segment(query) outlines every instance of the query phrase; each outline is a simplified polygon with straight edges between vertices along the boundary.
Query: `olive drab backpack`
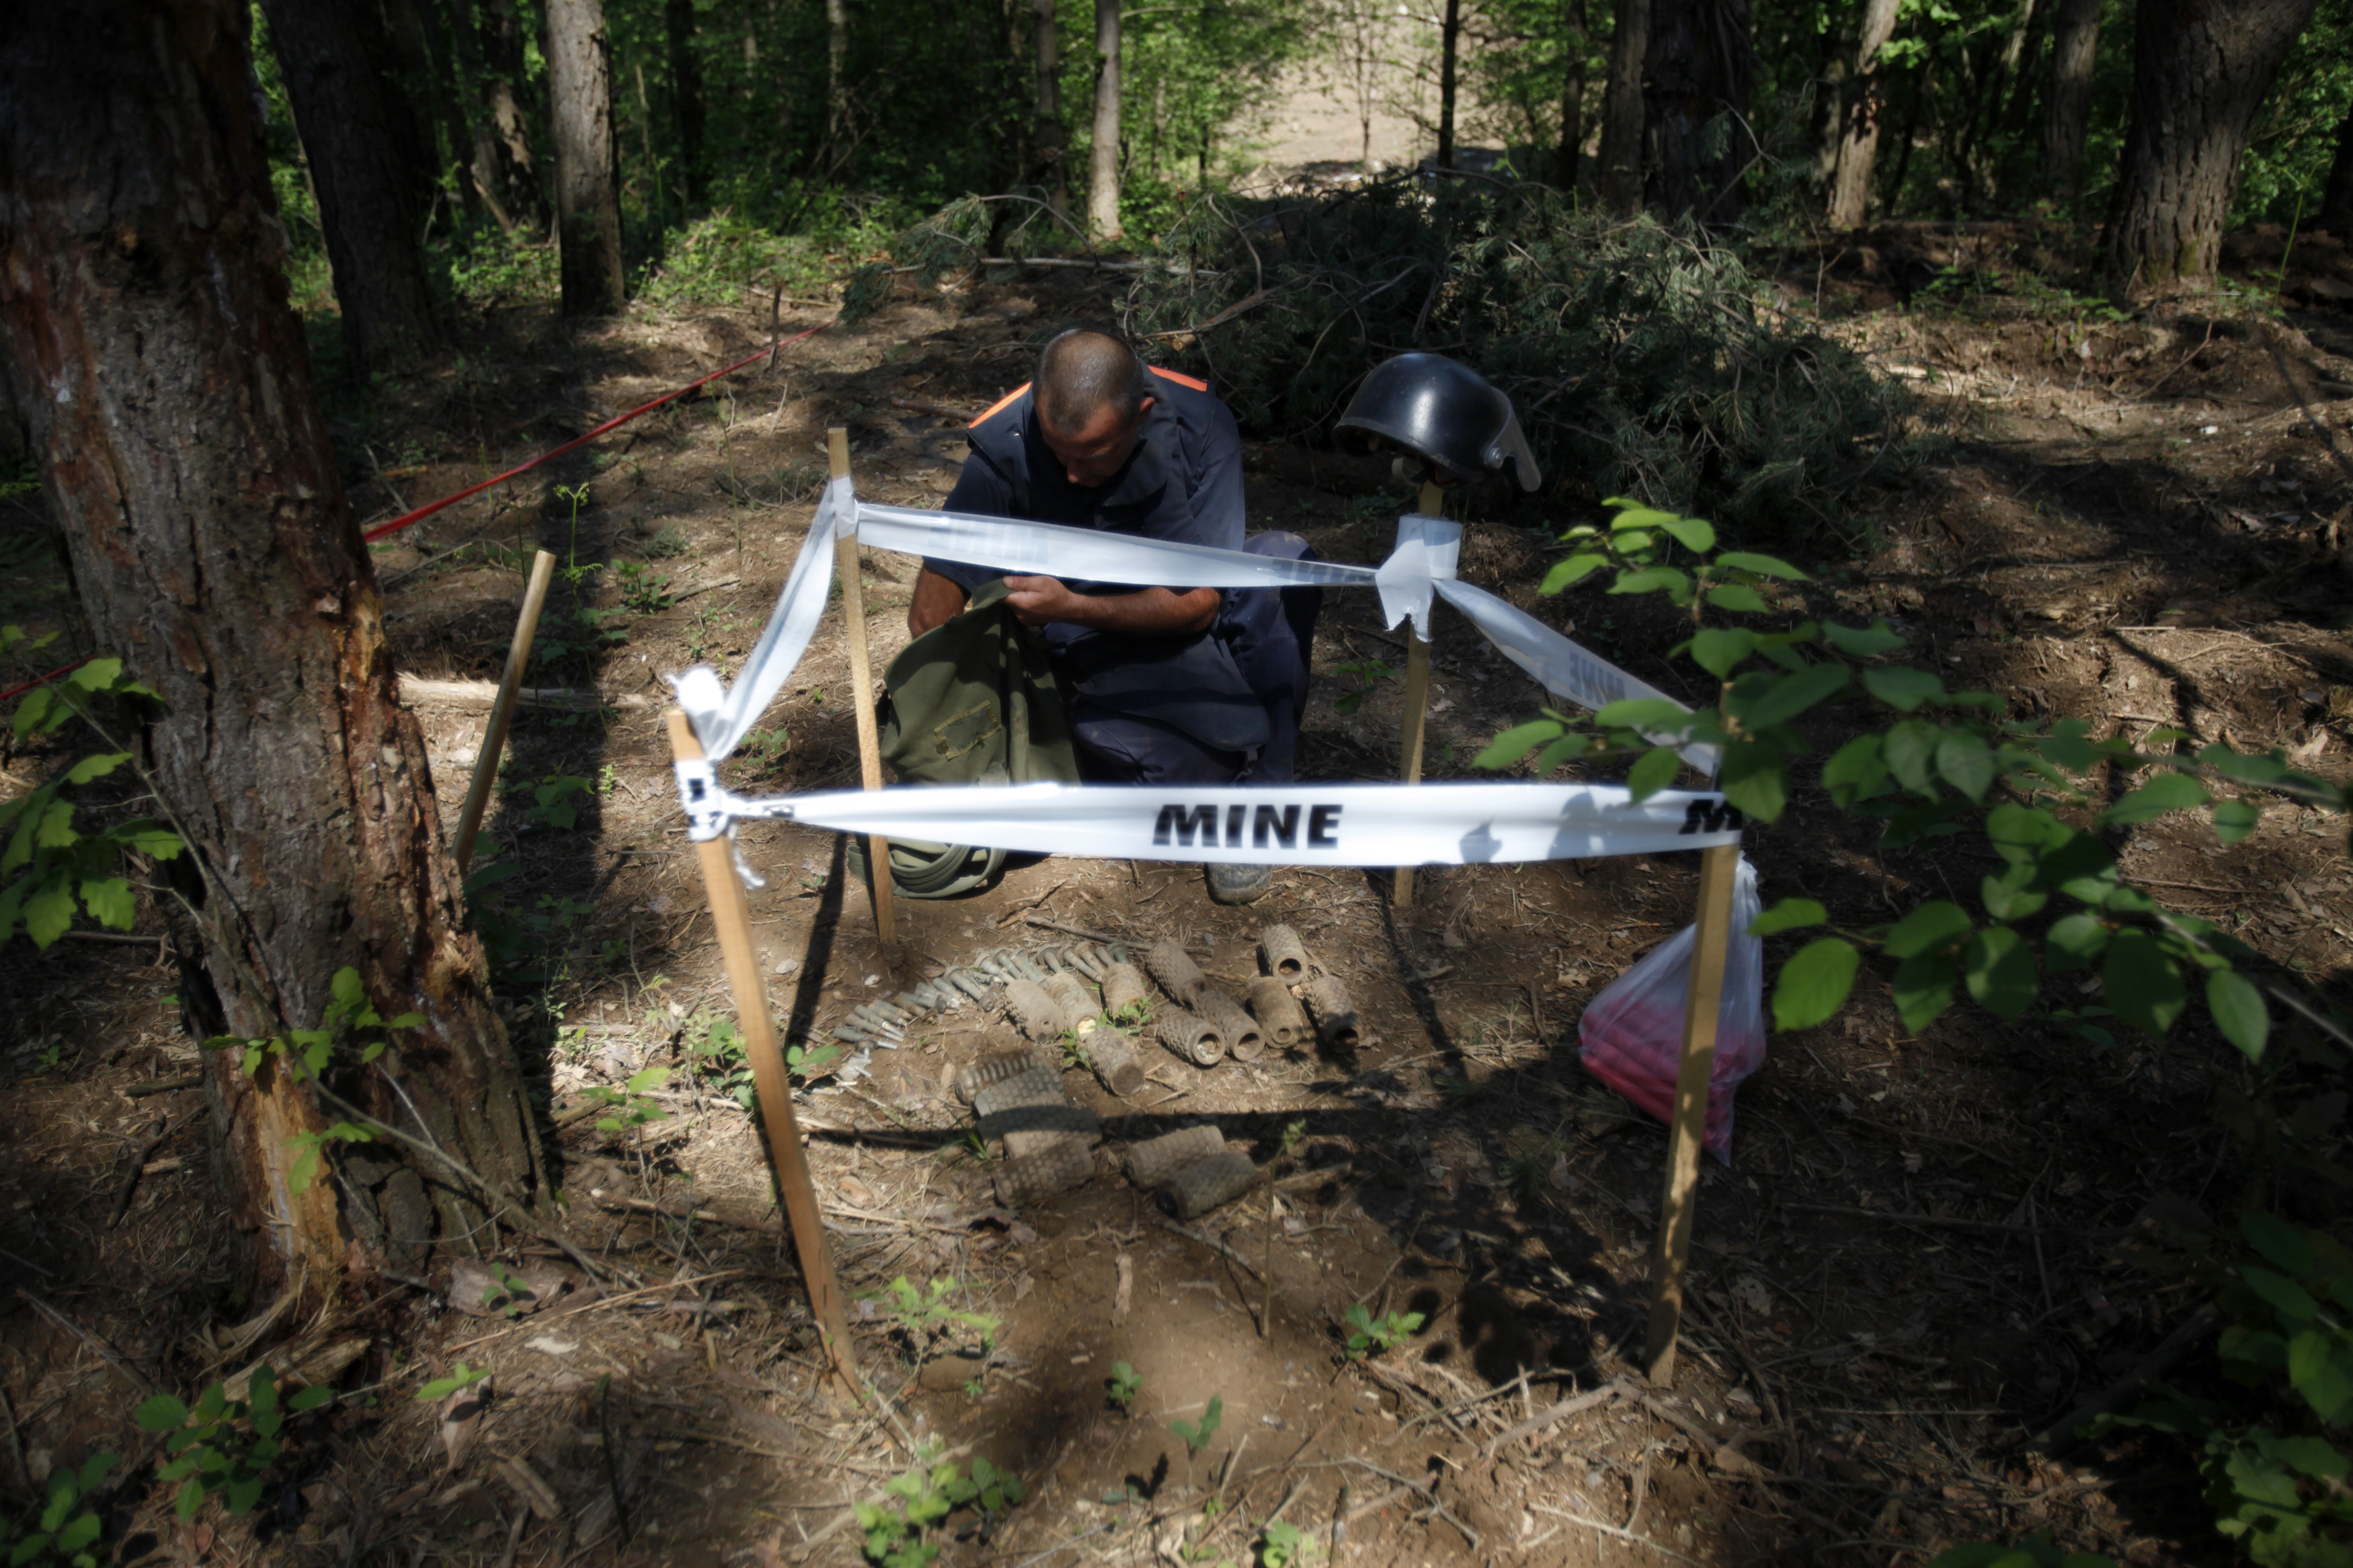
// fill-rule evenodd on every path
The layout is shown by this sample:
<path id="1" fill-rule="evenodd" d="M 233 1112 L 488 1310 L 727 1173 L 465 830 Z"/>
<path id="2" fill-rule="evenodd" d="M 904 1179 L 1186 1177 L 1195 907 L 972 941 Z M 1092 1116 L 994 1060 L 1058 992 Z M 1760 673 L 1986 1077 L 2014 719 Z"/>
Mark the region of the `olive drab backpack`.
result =
<path id="1" fill-rule="evenodd" d="M 1042 642 L 1004 604 L 1005 584 L 995 578 L 980 585 L 964 611 L 909 643 L 884 671 L 885 694 L 879 710 L 881 753 L 903 784 L 919 785 L 1076 782 L 1080 775 L 1064 709 Z M 984 886 L 1000 874 L 1008 851 L 894 838 L 889 851 L 893 889 L 901 897 L 944 899 Z M 853 874 L 869 880 L 866 840 L 853 836 L 847 853 Z"/>

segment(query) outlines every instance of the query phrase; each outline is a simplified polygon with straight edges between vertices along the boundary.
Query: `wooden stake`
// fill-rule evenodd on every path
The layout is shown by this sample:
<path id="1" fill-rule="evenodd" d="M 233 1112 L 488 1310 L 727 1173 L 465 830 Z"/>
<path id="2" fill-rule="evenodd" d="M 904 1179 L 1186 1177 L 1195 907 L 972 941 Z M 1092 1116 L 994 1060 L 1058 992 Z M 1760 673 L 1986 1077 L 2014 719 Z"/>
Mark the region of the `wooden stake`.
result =
<path id="1" fill-rule="evenodd" d="M 1683 1301 L 1683 1279 L 1694 1223 L 1696 1190 L 1720 1010 L 1739 846 L 1728 845 L 1702 850 L 1697 920 L 1660 1224 L 1653 1263 L 1653 1293 L 1646 1344 L 1647 1376 L 1654 1388 L 1672 1386 Z"/>
<path id="2" fill-rule="evenodd" d="M 1422 772 L 1430 665 L 1430 645 L 1419 634 L 1422 628 L 1409 626 L 1408 639 L 1408 667 L 1401 747 L 1401 779 L 1406 784 L 1419 784 Z M 1413 900 L 1415 870 L 1410 867 L 1398 868 L 1393 879 L 1392 907 L 1409 908 Z M 1422 485 L 1418 504 L 1423 516 L 1443 516 L 1444 497 L 1440 487 L 1433 482 Z"/>
<path id="3" fill-rule="evenodd" d="M 881 787 L 881 760 L 862 594 L 860 547 L 853 535 L 836 540 L 838 572 L 841 585 L 863 789 L 876 790 Z M 888 839 L 876 833 L 867 837 L 870 874 L 877 933 L 882 943 L 895 943 L 895 921 Z M 846 426 L 832 426 L 827 433 L 831 479 L 849 478 L 850 467 Z"/>
<path id="4" fill-rule="evenodd" d="M 840 1290 L 834 1270 L 789 1091 L 786 1068 L 776 1036 L 752 942 L 747 900 L 733 865 L 730 839 L 724 836 L 699 843 L 697 850 L 746 1055 L 754 1070 L 756 1095 L 775 1175 L 809 1294 L 813 1317 L 826 1342 L 835 1373 L 854 1396 L 860 1385 Z M 705 754 L 684 713 L 673 709 L 667 717 L 670 738 L 677 761 L 700 760 Z"/>
<path id="5" fill-rule="evenodd" d="M 555 556 L 543 549 L 535 556 L 501 680 L 487 723 L 452 849 L 461 875 L 467 870 L 498 770 L 518 695 L 555 564 Z"/>

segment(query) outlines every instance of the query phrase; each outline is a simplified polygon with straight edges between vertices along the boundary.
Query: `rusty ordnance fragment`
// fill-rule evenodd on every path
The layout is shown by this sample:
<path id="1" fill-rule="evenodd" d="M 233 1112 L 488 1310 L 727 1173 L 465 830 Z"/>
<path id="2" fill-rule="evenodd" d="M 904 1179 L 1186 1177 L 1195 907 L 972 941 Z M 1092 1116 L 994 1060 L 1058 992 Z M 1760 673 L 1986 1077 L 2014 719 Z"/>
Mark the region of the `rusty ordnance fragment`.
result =
<path id="1" fill-rule="evenodd" d="M 1026 1145 L 1034 1145 L 1042 1134 L 1074 1137 L 1089 1147 L 1101 1140 L 1100 1123 L 1092 1110 L 1060 1099 L 1053 1102 L 1034 1102 L 998 1107 L 978 1117 L 977 1131 L 984 1141 L 1005 1140 L 1009 1153 L 1023 1153 Z"/>
<path id="2" fill-rule="evenodd" d="M 1133 965 L 1124 962 L 1106 966 L 1102 982 L 1104 1010 L 1107 1015 L 1115 1015 L 1138 1003 L 1149 1005 L 1149 992 L 1144 975 Z"/>
<path id="3" fill-rule="evenodd" d="M 1302 994 L 1307 1009 L 1313 1016 L 1322 1043 L 1328 1048 L 1346 1052 L 1355 1052 L 1360 1042 L 1360 1027 L 1357 1015 L 1345 989 L 1335 977 L 1325 975 L 1312 982 Z"/>
<path id="4" fill-rule="evenodd" d="M 985 1119 L 1015 1107 L 1066 1104 L 1059 1070 L 1051 1066 L 1039 1065 L 979 1088 L 971 1099 L 975 1116 Z"/>
<path id="5" fill-rule="evenodd" d="M 1239 1061 L 1254 1061 L 1264 1053 L 1265 1037 L 1255 1020 L 1232 995 L 1214 985 L 1205 985 L 1198 999 L 1200 1014 L 1226 1038 L 1227 1053 Z"/>
<path id="6" fill-rule="evenodd" d="M 1003 982 L 1003 997 L 1008 1013 L 1021 1032 L 1039 1044 L 1057 1043 L 1067 1027 L 1062 1008 L 1039 983 L 1017 975 Z"/>
<path id="7" fill-rule="evenodd" d="M 1044 1053 L 1027 1046 L 990 1053 L 965 1066 L 955 1076 L 955 1089 L 959 1098 L 970 1104 L 977 1092 L 988 1086 L 1038 1068 L 1052 1069 L 1053 1063 Z"/>
<path id="8" fill-rule="evenodd" d="M 1065 1027 L 1070 1033 L 1083 1034 L 1092 1029 L 1100 1015 L 1100 1009 L 1090 987 L 1072 971 L 1063 971 L 1050 977 L 1042 989 L 1061 1008 Z"/>
<path id="9" fill-rule="evenodd" d="M 1244 1003 L 1263 1031 L 1270 1044 L 1285 1050 L 1300 1043 L 1310 1032 L 1312 1027 L 1286 983 L 1278 975 L 1267 975 L 1252 983 Z"/>
<path id="10" fill-rule="evenodd" d="M 1166 1047 L 1200 1068 L 1214 1067 L 1225 1053 L 1225 1039 L 1211 1021 L 1173 1006 L 1161 1012 L 1156 1024 L 1157 1037 Z"/>
<path id="11" fill-rule="evenodd" d="M 1092 1174 L 1092 1159 L 1087 1148 L 1077 1139 L 1070 1139 L 1018 1157 L 1009 1157 L 999 1163 L 994 1182 L 1000 1203 L 1014 1207 L 1082 1184 Z"/>
<path id="12" fill-rule="evenodd" d="M 1185 1168 L 1222 1152 L 1226 1147 L 1219 1128 L 1209 1125 L 1198 1125 L 1175 1131 L 1129 1147 L 1124 1155 L 1128 1174 L 1136 1185 L 1149 1189 L 1162 1185 Z"/>
<path id="13" fill-rule="evenodd" d="M 1258 1170 L 1247 1154 L 1231 1148 L 1185 1167 L 1162 1187 L 1158 1197 L 1164 1207 L 1178 1218 L 1190 1219 L 1228 1202 L 1246 1192 L 1257 1179 Z"/>
<path id="14" fill-rule="evenodd" d="M 1200 992 L 1208 984 L 1207 978 L 1175 938 L 1163 938 L 1155 943 L 1144 957 L 1145 967 L 1165 992 L 1181 1006 L 1192 1009 Z"/>
<path id="15" fill-rule="evenodd" d="M 1145 1080 L 1145 1070 L 1137 1055 L 1118 1030 L 1101 1026 L 1088 1033 L 1082 1047 L 1093 1073 L 1108 1092 L 1124 1099 L 1141 1089 Z"/>
<path id="16" fill-rule="evenodd" d="M 1263 929 L 1260 942 L 1260 952 L 1266 973 L 1295 984 L 1306 976 L 1307 960 L 1303 947 L 1295 931 L 1286 924 L 1275 924 Z"/>

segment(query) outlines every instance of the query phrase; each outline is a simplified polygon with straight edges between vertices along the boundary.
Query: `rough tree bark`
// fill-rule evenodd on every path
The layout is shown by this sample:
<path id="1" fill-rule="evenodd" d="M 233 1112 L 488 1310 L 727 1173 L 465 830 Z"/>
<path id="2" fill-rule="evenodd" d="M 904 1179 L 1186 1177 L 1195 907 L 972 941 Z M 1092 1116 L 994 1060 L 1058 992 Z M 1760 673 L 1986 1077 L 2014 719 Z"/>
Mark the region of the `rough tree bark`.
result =
<path id="1" fill-rule="evenodd" d="M 617 312 L 624 302 L 617 146 L 611 111 L 609 44 L 600 0 L 550 0 L 545 12 L 551 111 L 555 144 L 562 313 L 572 318 Z"/>
<path id="2" fill-rule="evenodd" d="M 2072 195 L 2078 187 L 2084 156 L 2103 0 L 2062 0 L 2053 30 L 2049 87 L 2044 101 L 2041 140 L 2043 177 L 2052 190 Z"/>
<path id="3" fill-rule="evenodd" d="M 846 0 L 824 0 L 828 29 L 828 136 L 838 144 L 845 139 L 848 121 L 848 78 L 849 26 Z"/>
<path id="4" fill-rule="evenodd" d="M 1067 156 L 1069 139 L 1060 107 L 1059 32 L 1055 0 L 1033 0 L 1033 37 L 1035 62 L 1035 105 L 1032 132 L 1035 179 L 1043 186 L 1050 205 L 1058 214 L 1067 213 L 1068 195 Z"/>
<path id="5" fill-rule="evenodd" d="M 1655 213 L 1671 219 L 1689 215 L 1704 226 L 1730 222 L 1739 214 L 1739 178 L 1755 152 L 1747 123 L 1755 63 L 1749 0 L 1653 0 L 1644 74 L 1644 131 L 1647 148 L 1644 201 Z"/>
<path id="6" fill-rule="evenodd" d="M 1088 192 L 1088 229 L 1098 239 L 1116 238 L 1121 235 L 1119 157 L 1121 127 L 1121 0 L 1095 0 L 1097 69 L 1094 96 Z"/>
<path id="7" fill-rule="evenodd" d="M 424 268 L 419 194 L 429 162 L 417 143 L 417 121 L 383 70 L 389 48 L 363 7 L 317 4 L 310 0 L 266 0 L 264 11 L 312 179 L 340 311 L 343 349 L 356 369 L 391 365 L 439 343 L 439 331 Z"/>
<path id="8" fill-rule="evenodd" d="M 523 94 L 523 57 L 520 25 L 512 0 L 484 0 L 477 29 L 470 31 L 462 8 L 453 19 L 461 64 L 474 99 L 472 180 L 496 221 L 508 232 L 524 226 L 535 234 L 545 230 L 547 211 L 531 135 L 531 119 Z"/>
<path id="9" fill-rule="evenodd" d="M 1460 0 L 1445 0 L 1441 26 L 1440 104 L 1437 138 L 1436 166 L 1445 169 L 1454 168 L 1455 121 L 1459 46 L 1461 28 Z"/>
<path id="10" fill-rule="evenodd" d="M 1563 0 L 1562 30 L 1567 55 L 1561 104 L 1560 144 L 1556 162 L 1555 182 L 1564 192 L 1576 190 L 1585 132 L 1584 100 L 1588 83 L 1587 65 L 1589 44 L 1589 20 L 1587 0 Z"/>
<path id="11" fill-rule="evenodd" d="M 418 198 L 426 216 L 426 233 L 431 232 L 431 205 L 440 193 L 443 177 L 452 163 L 463 159 L 470 142 L 461 99 L 448 79 L 445 60 L 422 5 L 435 5 L 433 0 L 385 0 L 383 15 L 397 66 L 396 86 L 408 109 L 427 181 Z M 459 199 L 470 209 L 477 198 L 469 182 L 458 181 Z M 447 156 L 440 143 L 447 142 Z"/>
<path id="12" fill-rule="evenodd" d="M 2139 0 L 2136 18 L 2131 119 L 2108 219 L 2105 268 L 2111 285 L 2126 294 L 2205 284 L 2214 276 L 2229 203 L 2255 114 L 2288 51 L 2312 15 L 2316 0 Z"/>
<path id="13" fill-rule="evenodd" d="M 375 583 L 313 392 L 301 324 L 290 308 L 241 0 L 84 0 L 78 6 L 29 7 L 0 38 L 0 353 L 31 430 L 86 615 L 166 706 L 143 739 L 144 765 L 188 851 L 173 863 L 204 942 L 184 1004 L 206 1025 L 256 1038 L 322 1023 L 337 970 L 353 966 L 380 1014 L 421 1013 L 373 1068 L 343 1051 L 328 1076 L 344 1097 L 410 1138 L 326 1155 L 334 1177 L 292 1192 L 290 1140 L 340 1117 L 275 1059 L 248 1077 L 236 1051 L 211 1051 L 206 1072 L 229 1209 L 246 1231 L 265 1292 L 293 1281 L 314 1301 L 375 1263 L 411 1270 L 436 1240 L 487 1251 L 497 1232 L 455 1161 L 508 1195 L 491 1204 L 515 1219 L 546 1190 L 514 1057 L 489 1002 L 480 947 L 459 929 L 459 886 L 441 837 L 420 729 L 397 700 Z"/>
<path id="14" fill-rule="evenodd" d="M 707 108 L 702 72 L 694 49 L 695 15 L 692 0 L 665 0 L 665 21 L 674 128 L 681 148 L 681 167 L 685 202 L 691 205 L 701 203 L 705 193 L 702 168 Z"/>
<path id="15" fill-rule="evenodd" d="M 2338 130 L 2336 150 L 2321 207 L 2315 225 L 2342 237 L 2353 236 L 2353 109 L 2349 109 Z"/>
<path id="16" fill-rule="evenodd" d="M 1852 229 L 1863 222 L 1885 106 L 1884 74 L 1878 57 L 1894 35 L 1899 0 L 1865 0 L 1860 37 L 1841 109 L 1838 154 L 1827 206 L 1828 222 L 1832 228 Z"/>
<path id="17" fill-rule="evenodd" d="M 1609 211 L 1621 216 L 1631 216 L 1641 207 L 1644 189 L 1644 71 L 1651 18 L 1651 0 L 1615 0 L 1613 31 L 1602 112 L 1603 121 L 1599 156 L 1601 166 L 1598 190 Z"/>

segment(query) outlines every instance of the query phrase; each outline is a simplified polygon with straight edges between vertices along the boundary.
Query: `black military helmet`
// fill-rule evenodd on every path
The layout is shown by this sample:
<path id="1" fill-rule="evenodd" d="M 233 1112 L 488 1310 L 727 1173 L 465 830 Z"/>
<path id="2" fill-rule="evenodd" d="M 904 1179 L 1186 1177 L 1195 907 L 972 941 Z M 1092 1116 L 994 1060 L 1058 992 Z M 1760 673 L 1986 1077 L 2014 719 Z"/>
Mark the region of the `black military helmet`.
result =
<path id="1" fill-rule="evenodd" d="M 1512 462 L 1518 483 L 1525 490 L 1536 490 L 1540 478 L 1534 456 L 1516 420 L 1510 398 L 1468 366 L 1444 356 L 1416 353 L 1396 356 L 1377 366 L 1366 379 L 1337 425 L 1361 429 L 1394 442 L 1461 478 L 1472 479 Z"/>

